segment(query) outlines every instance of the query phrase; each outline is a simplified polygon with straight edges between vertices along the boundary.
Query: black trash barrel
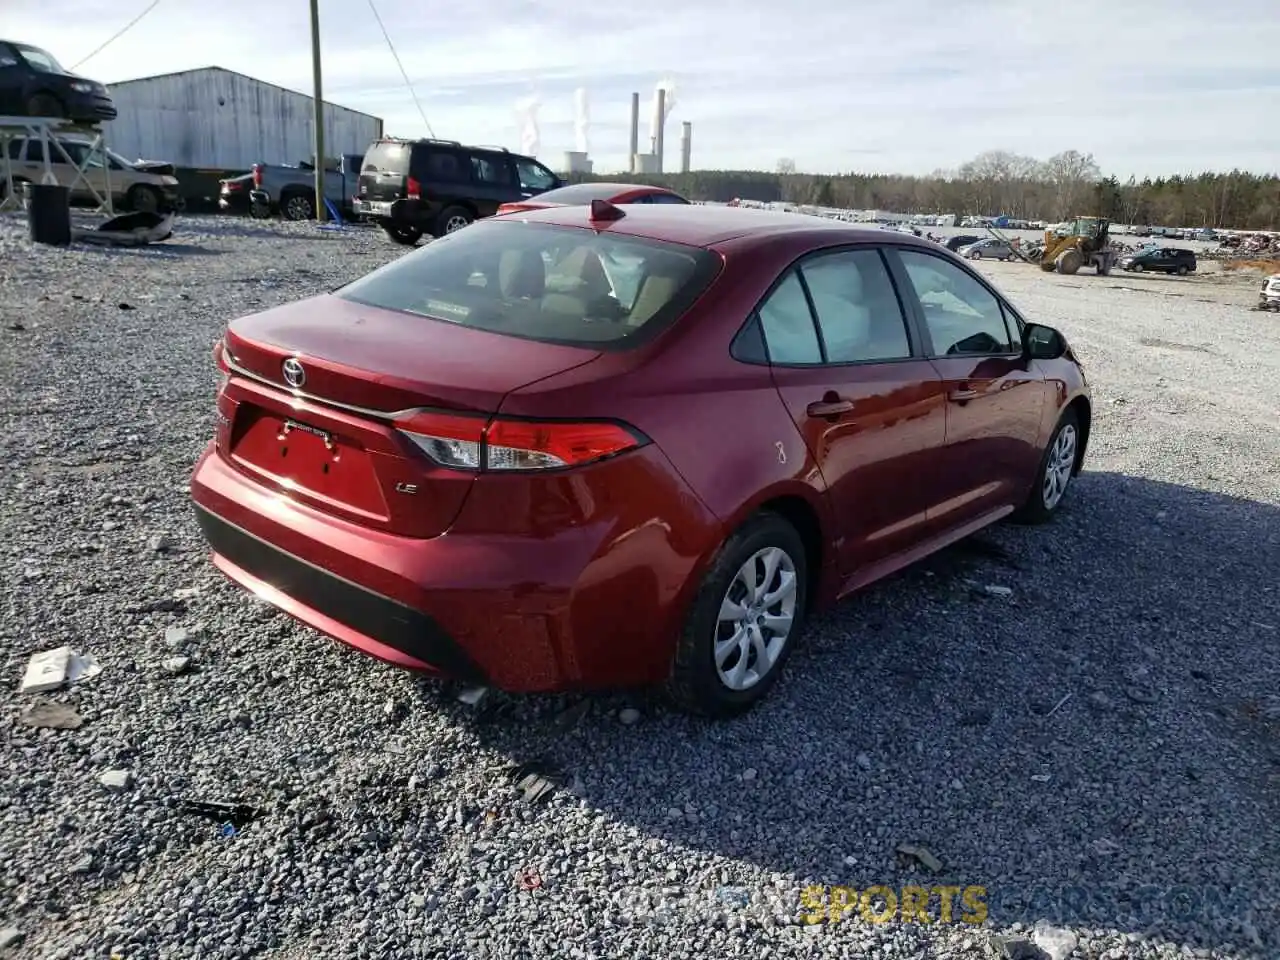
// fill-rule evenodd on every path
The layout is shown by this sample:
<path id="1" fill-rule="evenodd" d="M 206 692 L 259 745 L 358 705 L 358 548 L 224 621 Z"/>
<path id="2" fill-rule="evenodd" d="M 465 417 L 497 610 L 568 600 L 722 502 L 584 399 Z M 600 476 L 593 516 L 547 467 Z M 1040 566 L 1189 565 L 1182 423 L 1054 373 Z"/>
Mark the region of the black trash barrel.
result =
<path id="1" fill-rule="evenodd" d="M 30 239 L 34 242 L 49 245 L 67 245 L 71 244 L 70 188 L 55 184 L 39 184 L 28 182 L 23 184 L 26 203 Z"/>

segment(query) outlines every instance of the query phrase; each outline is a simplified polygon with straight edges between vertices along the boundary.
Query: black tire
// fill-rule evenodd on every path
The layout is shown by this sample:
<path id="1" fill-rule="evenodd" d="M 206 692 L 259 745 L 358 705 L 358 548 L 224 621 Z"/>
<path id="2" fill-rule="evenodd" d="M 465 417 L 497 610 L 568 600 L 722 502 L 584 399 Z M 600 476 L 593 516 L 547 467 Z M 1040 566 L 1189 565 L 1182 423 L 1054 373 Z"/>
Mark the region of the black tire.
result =
<path id="1" fill-rule="evenodd" d="M 1056 514 L 1070 489 L 1071 483 L 1078 471 L 1081 437 L 1079 420 L 1074 410 L 1066 409 L 1062 415 L 1044 451 L 1031 489 L 1026 500 L 1012 515 L 1013 521 L 1026 524 L 1041 524 L 1047 522 Z M 1048 474 L 1058 465 L 1059 441 L 1068 429 L 1071 434 L 1071 468 L 1065 479 L 1061 493 L 1052 502 L 1047 494 Z"/>
<path id="2" fill-rule="evenodd" d="M 54 95 L 46 93 L 38 93 L 29 98 L 26 107 L 28 116 L 32 117 L 55 118 L 63 118 L 67 117 L 67 112 L 61 101 Z"/>
<path id="3" fill-rule="evenodd" d="M 681 710 L 714 718 L 727 718 L 743 714 L 767 695 L 779 677 L 803 629 L 807 601 L 807 556 L 804 542 L 795 528 L 781 516 L 765 511 L 752 518 L 726 540 L 705 575 L 690 608 L 678 642 L 667 687 L 668 694 Z M 757 553 L 771 548 L 779 550 L 790 560 L 795 580 L 791 626 L 769 669 L 746 689 L 734 689 L 727 685 L 715 661 L 714 651 L 721 628 L 728 625 L 720 621 L 721 606 L 742 584 L 737 574 Z M 734 664 L 742 652 L 725 663 Z M 754 662 L 754 646 L 748 662 Z"/>
<path id="4" fill-rule="evenodd" d="M 976 260 L 980 260 L 983 256 L 980 250 L 974 250 L 970 255 L 970 259 Z"/>
<path id="5" fill-rule="evenodd" d="M 475 218 L 469 210 L 459 206 L 452 206 L 447 208 L 438 216 L 433 233 L 437 237 L 441 237 L 464 227 L 473 222 Z"/>
<path id="6" fill-rule="evenodd" d="M 283 195 L 280 201 L 280 211 L 285 220 L 302 221 L 315 219 L 316 213 L 314 196 L 303 191 L 294 190 Z"/>
<path id="7" fill-rule="evenodd" d="M 1179 265 L 1176 272 L 1178 276 L 1186 276 L 1189 271 L 1187 265 Z"/>
<path id="8" fill-rule="evenodd" d="M 1132 266 L 1131 268 L 1132 272 L 1138 273 L 1142 273 L 1145 269 L 1143 265 L 1139 263 Z"/>
<path id="9" fill-rule="evenodd" d="M 397 244 L 412 246 L 418 243 L 424 232 L 420 227 L 399 224 L 389 221 L 381 221 L 380 225 L 388 237 Z"/>
<path id="10" fill-rule="evenodd" d="M 163 202 L 163 197 L 157 189 L 149 185 L 141 184 L 136 184 L 127 191 L 125 199 L 127 207 L 132 211 L 153 213 L 159 210 Z"/>
<path id="11" fill-rule="evenodd" d="M 251 201 L 249 208 L 249 216 L 254 219 L 269 219 L 272 215 L 272 209 L 269 203 L 264 203 Z"/>

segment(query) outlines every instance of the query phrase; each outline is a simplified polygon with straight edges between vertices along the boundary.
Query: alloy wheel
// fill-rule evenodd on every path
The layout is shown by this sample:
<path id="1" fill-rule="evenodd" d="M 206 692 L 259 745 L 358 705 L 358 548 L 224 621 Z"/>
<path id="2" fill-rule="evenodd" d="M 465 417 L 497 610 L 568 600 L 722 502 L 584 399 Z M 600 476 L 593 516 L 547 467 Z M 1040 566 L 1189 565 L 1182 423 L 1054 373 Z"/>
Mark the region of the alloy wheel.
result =
<path id="1" fill-rule="evenodd" d="M 717 621 L 713 655 L 718 676 L 723 685 L 733 691 L 748 691 L 768 676 L 778 661 L 790 637 L 795 620 L 798 582 L 795 562 L 786 551 L 778 547 L 767 547 L 754 553 L 739 569 L 731 581 L 722 601 Z"/>
<path id="2" fill-rule="evenodd" d="M 449 234 L 461 229 L 468 225 L 470 221 L 465 217 L 460 215 L 456 215 L 449 218 L 445 225 L 445 233 Z"/>
<path id="3" fill-rule="evenodd" d="M 1062 500 L 1073 475 L 1077 445 L 1077 431 L 1073 424 L 1066 422 L 1058 432 L 1046 463 L 1042 491 L 1044 506 L 1051 511 Z"/>

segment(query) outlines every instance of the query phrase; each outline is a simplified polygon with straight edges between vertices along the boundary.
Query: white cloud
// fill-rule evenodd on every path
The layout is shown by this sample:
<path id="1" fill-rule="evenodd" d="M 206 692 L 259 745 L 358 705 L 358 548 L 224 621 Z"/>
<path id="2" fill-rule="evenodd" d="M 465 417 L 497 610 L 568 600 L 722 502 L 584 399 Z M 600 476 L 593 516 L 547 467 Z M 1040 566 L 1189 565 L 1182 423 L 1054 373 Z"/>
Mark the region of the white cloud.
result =
<path id="1" fill-rule="evenodd" d="M 412 0 L 378 0 L 380 11 L 438 136 L 487 143 L 520 141 L 514 102 L 529 93 L 539 96 L 543 156 L 553 159 L 573 146 L 573 89 L 585 86 L 592 102 L 592 144 L 598 168 L 619 168 L 625 160 L 630 90 L 642 92 L 642 139 L 654 84 L 670 76 L 680 88 L 668 138 L 673 147 L 681 119 L 693 122 L 695 166 L 772 168 L 780 156 L 794 157 L 800 169 L 923 172 L 954 166 L 985 149 L 1002 148 L 1043 157 L 1069 147 L 1094 154 L 1106 172 L 1156 175 L 1216 168 L 1276 169 L 1280 137 L 1272 120 L 1280 95 L 1280 23 L 1273 0 L 1166 0 L 1157 18 L 1141 3 L 1062 12 L 1025 0 L 907 0 L 893 5 L 707 0 L 598 0 L 590 6 L 540 0 L 501 0 L 475 5 L 424 6 Z M 199 10 L 188 0 L 163 0 L 153 13 L 81 69 L 105 82 L 214 64 L 306 91 L 311 77 L 306 4 L 232 0 Z M 386 118 L 388 132 L 415 136 L 426 131 L 365 2 L 321 1 L 326 97 Z M 6 0 L 5 33 L 49 48 L 68 64 L 86 55 L 133 15 L 116 0 Z"/>

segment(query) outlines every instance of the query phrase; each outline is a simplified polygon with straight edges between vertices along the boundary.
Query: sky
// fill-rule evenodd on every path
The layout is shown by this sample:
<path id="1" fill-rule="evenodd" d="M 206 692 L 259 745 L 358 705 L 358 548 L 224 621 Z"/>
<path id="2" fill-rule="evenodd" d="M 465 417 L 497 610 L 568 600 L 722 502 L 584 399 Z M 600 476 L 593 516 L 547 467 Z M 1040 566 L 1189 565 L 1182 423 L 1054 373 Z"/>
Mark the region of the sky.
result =
<path id="1" fill-rule="evenodd" d="M 631 91 L 641 93 L 641 149 L 646 150 L 655 86 L 673 83 L 675 101 L 665 130 L 667 170 L 678 165 L 681 121 L 691 123 L 694 169 L 774 169 L 786 157 L 801 171 L 923 174 L 955 167 L 985 150 L 1002 149 L 1043 159 L 1067 148 L 1093 154 L 1105 173 L 1125 178 L 1238 168 L 1261 172 L 1280 171 L 1280 0 L 1164 0 L 1160 3 L 1056 3 L 1039 0 L 902 0 L 889 4 L 832 0 L 560 0 L 486 0 L 474 3 L 424 4 L 417 0 L 374 0 L 436 137 L 520 148 L 519 101 L 536 98 L 541 158 L 555 168 L 576 144 L 574 90 L 588 91 L 588 150 L 601 173 L 625 168 Z M 312 89 L 308 4 L 302 0 L 160 0 L 154 11 L 76 71 L 106 83 L 215 64 L 307 93 Z M 325 99 L 385 118 L 387 134 L 413 137 L 428 133 L 366 0 L 319 0 Z M 145 9 L 151 0 L 0 0 L 6 37 L 43 46 L 70 68 Z"/>

